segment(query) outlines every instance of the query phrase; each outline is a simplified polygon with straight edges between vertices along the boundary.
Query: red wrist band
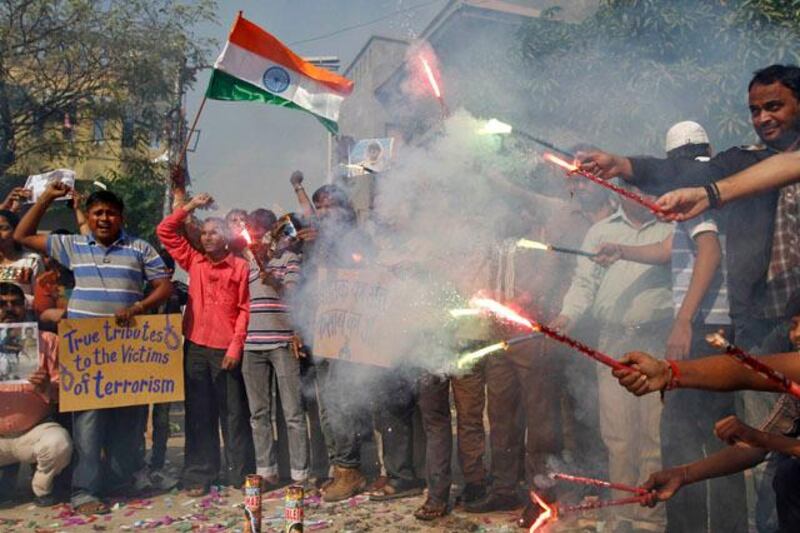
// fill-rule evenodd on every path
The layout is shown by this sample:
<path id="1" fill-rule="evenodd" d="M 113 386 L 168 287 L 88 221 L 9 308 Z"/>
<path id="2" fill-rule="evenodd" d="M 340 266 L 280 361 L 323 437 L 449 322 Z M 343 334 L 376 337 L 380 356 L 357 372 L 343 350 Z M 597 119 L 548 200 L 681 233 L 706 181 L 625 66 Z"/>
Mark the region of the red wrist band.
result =
<path id="1" fill-rule="evenodd" d="M 672 360 L 664 360 L 668 364 L 671 371 L 671 376 L 668 384 L 667 385 L 666 390 L 672 390 L 680 386 L 680 382 L 681 374 L 678 366 L 676 361 Z"/>

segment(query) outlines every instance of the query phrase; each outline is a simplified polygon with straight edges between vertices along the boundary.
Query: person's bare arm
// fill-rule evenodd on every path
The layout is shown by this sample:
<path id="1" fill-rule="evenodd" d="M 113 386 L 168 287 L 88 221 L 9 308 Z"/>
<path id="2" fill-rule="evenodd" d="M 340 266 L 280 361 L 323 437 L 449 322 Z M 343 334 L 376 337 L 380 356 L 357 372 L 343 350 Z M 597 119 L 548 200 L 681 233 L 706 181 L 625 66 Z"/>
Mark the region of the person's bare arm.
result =
<path id="1" fill-rule="evenodd" d="M 652 474 L 642 486 L 646 490 L 653 491 L 655 498 L 649 503 L 653 505 L 659 501 L 669 500 L 681 487 L 705 480 L 724 476 L 740 472 L 758 465 L 765 459 L 767 451 L 759 448 L 731 446 L 698 461 L 685 465 L 667 469 Z"/>
<path id="2" fill-rule="evenodd" d="M 71 190 L 68 186 L 60 182 L 54 182 L 49 185 L 42 194 L 37 201 L 24 215 L 17 226 L 14 232 L 14 238 L 17 243 L 30 249 L 42 254 L 47 254 L 47 236 L 37 234 L 38 227 L 44 215 L 51 204 L 58 198 L 66 196 Z"/>
<path id="3" fill-rule="evenodd" d="M 715 435 L 724 442 L 732 446 L 742 443 L 748 446 L 793 456 L 800 457 L 800 440 L 775 432 L 766 431 L 754 428 L 744 423 L 736 416 L 728 416 L 717 422 L 714 429 Z"/>
<path id="4" fill-rule="evenodd" d="M 731 176 L 716 182 L 722 204 L 794 183 L 800 180 L 800 152 L 795 151 L 775 155 Z M 707 210 L 710 206 L 708 194 L 703 187 L 688 187 L 674 190 L 663 195 L 657 200 L 657 204 L 669 215 L 676 220 L 686 220 L 694 217 Z"/>
<path id="5" fill-rule="evenodd" d="M 31 191 L 22 187 L 14 187 L 9 193 L 5 199 L 0 205 L 0 209 L 7 210 L 14 212 L 18 212 L 21 208 L 23 202 L 31 196 Z"/>
<path id="6" fill-rule="evenodd" d="M 301 211 L 306 218 L 311 219 L 316 218 L 316 212 L 313 205 L 306 192 L 302 184 L 304 179 L 302 172 L 298 171 L 294 171 L 290 177 L 290 181 L 296 194 Z"/>
<path id="7" fill-rule="evenodd" d="M 721 261 L 722 253 L 717 233 L 710 231 L 706 231 L 697 235 L 694 239 L 697 249 L 696 257 L 688 289 L 685 297 L 678 312 L 667 342 L 666 357 L 673 359 L 683 359 L 689 356 L 692 339 L 692 322 L 703 300 L 715 277 Z"/>
<path id="8" fill-rule="evenodd" d="M 624 356 L 620 361 L 629 368 L 612 371 L 622 386 L 638 396 L 666 389 L 673 377 L 678 377 L 673 384 L 678 388 L 686 388 L 719 391 L 751 390 L 777 392 L 784 392 L 780 386 L 724 355 L 711 356 L 693 360 L 675 361 L 679 376 L 673 376 L 670 366 L 666 361 L 656 359 L 648 354 L 640 352 L 632 352 Z M 759 357 L 760 361 L 795 381 L 800 381 L 800 359 L 796 352 L 791 352 Z"/>

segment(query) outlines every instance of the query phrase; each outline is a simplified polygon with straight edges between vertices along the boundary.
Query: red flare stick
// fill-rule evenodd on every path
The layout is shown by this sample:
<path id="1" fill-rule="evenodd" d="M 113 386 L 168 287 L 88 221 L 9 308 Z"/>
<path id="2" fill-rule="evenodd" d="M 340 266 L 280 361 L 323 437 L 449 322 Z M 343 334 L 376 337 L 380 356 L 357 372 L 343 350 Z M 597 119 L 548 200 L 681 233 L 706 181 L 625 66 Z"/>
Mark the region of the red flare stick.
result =
<path id="1" fill-rule="evenodd" d="M 596 350 L 545 325 L 524 317 L 512 309 L 494 300 L 487 298 L 473 297 L 470 301 L 471 306 L 487 310 L 503 319 L 541 333 L 578 351 L 615 370 L 622 370 L 628 368 L 610 356 Z"/>
<path id="2" fill-rule="evenodd" d="M 714 333 L 706 336 L 706 341 L 712 346 L 723 351 L 744 366 L 757 373 L 766 379 L 776 384 L 785 392 L 799 399 L 800 399 L 800 384 L 790 379 L 782 373 L 772 368 L 755 357 L 749 354 L 740 348 L 732 344 L 720 333 Z"/>
<path id="3" fill-rule="evenodd" d="M 643 495 L 648 493 L 645 489 L 628 485 L 591 478 L 576 476 L 560 473 L 553 473 L 549 475 L 550 479 L 565 481 L 574 483 L 606 488 Z"/>
<path id="4" fill-rule="evenodd" d="M 602 500 L 591 502 L 586 502 L 579 504 L 567 506 L 559 506 L 557 507 L 559 515 L 570 513 L 574 513 L 592 510 L 609 507 L 636 504 L 641 504 L 645 502 L 649 499 L 649 495 L 646 494 L 642 495 L 619 499 L 609 500 Z"/>
<path id="5" fill-rule="evenodd" d="M 563 343 L 595 360 L 600 363 L 605 365 L 615 370 L 621 370 L 629 368 L 610 356 L 588 346 L 581 342 L 571 338 L 564 334 L 543 324 L 536 323 L 537 330 L 556 341 Z"/>
<path id="6" fill-rule="evenodd" d="M 665 213 L 655 202 L 648 200 L 633 192 L 615 185 L 587 171 L 581 169 L 577 166 L 561 159 L 550 153 L 544 153 L 544 159 L 561 167 L 568 171 L 568 175 L 579 175 L 591 181 L 641 205 L 657 215 Z"/>

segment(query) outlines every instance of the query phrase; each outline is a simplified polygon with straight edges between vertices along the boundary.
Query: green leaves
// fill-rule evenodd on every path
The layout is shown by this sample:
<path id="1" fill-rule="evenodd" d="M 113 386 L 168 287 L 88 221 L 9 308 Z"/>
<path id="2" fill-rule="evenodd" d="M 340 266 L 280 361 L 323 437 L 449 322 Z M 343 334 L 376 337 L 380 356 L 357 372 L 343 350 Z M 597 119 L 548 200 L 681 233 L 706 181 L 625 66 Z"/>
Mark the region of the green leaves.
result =
<path id="1" fill-rule="evenodd" d="M 711 0 L 703 2 L 692 0 L 604 0 L 595 14 L 575 25 L 548 20 L 533 20 L 521 31 L 520 60 L 528 74 L 520 83 L 533 97 L 526 104 L 527 120 L 555 128 L 565 128 L 586 141 L 628 153 L 635 151 L 661 152 L 665 132 L 671 124 L 680 120 L 696 120 L 707 128 L 717 149 L 753 141 L 746 105 L 747 84 L 754 70 L 777 62 L 796 63 L 800 55 L 800 0 Z"/>

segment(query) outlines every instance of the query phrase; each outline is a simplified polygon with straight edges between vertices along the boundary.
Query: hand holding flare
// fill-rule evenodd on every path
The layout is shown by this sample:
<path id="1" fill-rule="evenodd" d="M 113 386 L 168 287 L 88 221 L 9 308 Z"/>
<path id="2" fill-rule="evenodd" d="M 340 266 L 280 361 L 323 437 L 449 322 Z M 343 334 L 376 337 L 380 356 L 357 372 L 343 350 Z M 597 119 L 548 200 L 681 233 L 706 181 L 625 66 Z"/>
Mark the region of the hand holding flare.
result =
<path id="1" fill-rule="evenodd" d="M 793 381 L 780 372 L 770 367 L 753 356 L 745 352 L 740 348 L 732 344 L 719 332 L 706 335 L 706 341 L 712 346 L 723 351 L 741 364 L 765 378 L 781 387 L 786 393 L 790 394 L 796 398 L 800 399 L 800 384 Z"/>
<path id="2" fill-rule="evenodd" d="M 628 199 L 646 208 L 657 215 L 664 215 L 663 210 L 659 205 L 652 201 L 648 200 L 637 194 L 615 185 L 589 172 L 550 153 L 546 153 L 542 156 L 545 160 L 563 168 L 568 172 L 568 175 L 579 175 Z"/>

